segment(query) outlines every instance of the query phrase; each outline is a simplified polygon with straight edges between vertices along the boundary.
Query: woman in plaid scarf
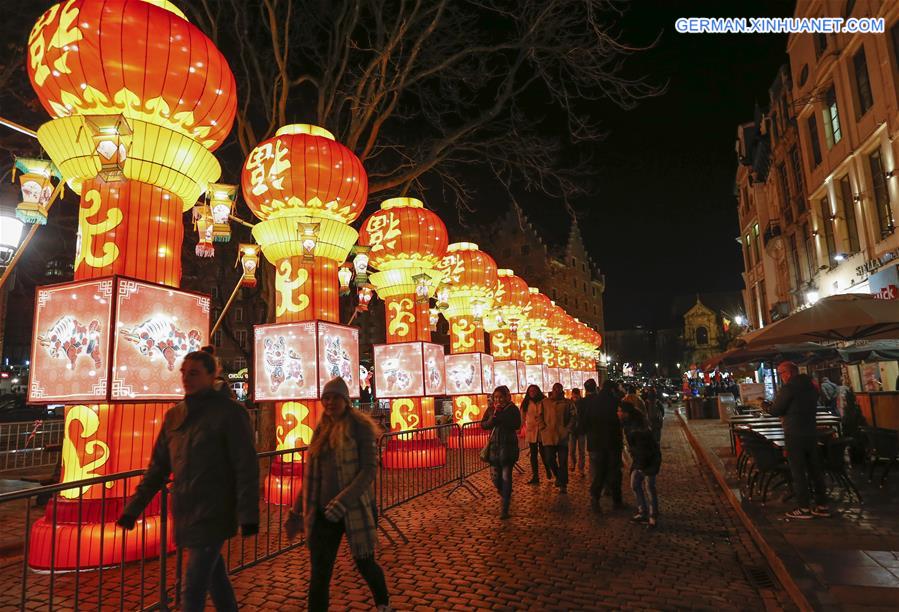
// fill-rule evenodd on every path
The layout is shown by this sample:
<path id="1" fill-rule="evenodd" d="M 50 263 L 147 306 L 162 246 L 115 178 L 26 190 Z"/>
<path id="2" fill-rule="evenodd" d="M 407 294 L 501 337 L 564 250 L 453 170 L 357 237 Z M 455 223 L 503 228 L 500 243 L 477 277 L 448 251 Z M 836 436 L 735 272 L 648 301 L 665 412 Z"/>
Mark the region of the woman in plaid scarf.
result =
<path id="1" fill-rule="evenodd" d="M 326 611 L 328 607 L 330 582 L 341 539 L 345 533 L 358 570 L 370 588 L 379 611 L 390 610 L 389 597 L 384 574 L 374 557 L 377 538 L 374 495 L 372 489 L 377 467 L 377 429 L 375 423 L 365 414 L 352 409 L 347 384 L 340 376 L 324 385 L 321 398 L 324 410 L 320 424 L 315 429 L 305 461 L 303 489 L 290 512 L 284 529 L 291 540 L 303 529 L 310 552 L 311 573 L 308 604 L 309 611 Z"/>

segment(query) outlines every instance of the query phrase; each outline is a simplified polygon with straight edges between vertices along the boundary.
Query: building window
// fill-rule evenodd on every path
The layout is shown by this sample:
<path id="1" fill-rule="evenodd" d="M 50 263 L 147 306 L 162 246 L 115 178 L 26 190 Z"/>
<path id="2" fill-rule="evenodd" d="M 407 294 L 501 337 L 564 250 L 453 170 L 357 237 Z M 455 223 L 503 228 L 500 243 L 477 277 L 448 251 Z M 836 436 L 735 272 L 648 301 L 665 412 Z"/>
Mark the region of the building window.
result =
<path id="1" fill-rule="evenodd" d="M 744 241 L 745 248 L 744 251 L 744 255 L 746 264 L 745 267 L 747 271 L 751 268 L 753 263 L 752 256 L 752 245 L 751 234 L 746 234 Z"/>
<path id="2" fill-rule="evenodd" d="M 213 335 L 213 344 L 216 348 L 221 347 L 222 339 L 222 334 L 221 330 L 217 330 Z"/>
<path id="3" fill-rule="evenodd" d="M 790 275 L 791 289 L 796 290 L 803 279 L 801 270 L 797 243 L 796 234 L 792 234 L 789 238 L 789 251 Z"/>
<path id="4" fill-rule="evenodd" d="M 866 60 L 864 46 L 852 58 L 853 67 L 855 79 L 855 84 L 858 110 L 857 115 L 860 119 L 873 105 L 873 97 Z"/>
<path id="5" fill-rule="evenodd" d="M 768 323 L 768 314 L 766 290 L 764 279 L 759 281 L 757 286 L 759 303 L 760 306 L 758 315 L 762 326 Z"/>
<path id="6" fill-rule="evenodd" d="M 889 195 L 887 189 L 885 172 L 883 166 L 880 149 L 873 152 L 869 157 L 869 164 L 871 175 L 874 199 L 877 215 L 879 229 L 881 238 L 884 238 L 893 232 L 894 226 L 890 206 Z"/>
<path id="7" fill-rule="evenodd" d="M 521 255 L 525 255 L 529 254 L 530 250 L 530 245 L 526 244 L 521 246 Z"/>
<path id="8" fill-rule="evenodd" d="M 832 85 L 827 92 L 825 98 L 825 107 L 823 113 L 824 119 L 825 133 L 827 140 L 828 148 L 832 148 L 835 144 L 839 143 L 842 137 L 837 101 L 836 96 L 835 89 Z"/>
<path id="9" fill-rule="evenodd" d="M 794 185 L 796 186 L 797 204 L 798 213 L 801 214 L 805 210 L 804 187 L 802 164 L 798 149 L 794 145 L 790 152 L 791 163 L 793 174 Z"/>
<path id="10" fill-rule="evenodd" d="M 793 219 L 791 197 L 785 163 L 781 162 L 778 166 L 777 171 L 778 179 L 780 186 L 782 201 L 781 209 L 783 218 L 785 223 L 789 224 L 793 223 Z"/>
<path id="11" fill-rule="evenodd" d="M 827 252 L 827 263 L 832 265 L 834 256 L 836 255 L 836 247 L 834 229 L 834 215 L 828 197 L 821 198 L 820 204 L 825 241 Z"/>
<path id="12" fill-rule="evenodd" d="M 844 217 L 849 249 L 849 253 L 855 253 L 860 250 L 860 246 L 857 222 L 855 211 L 855 203 L 851 188 L 850 180 L 848 174 L 839 180 L 840 197 L 842 202 L 842 211 Z"/>
<path id="13" fill-rule="evenodd" d="M 246 349 L 247 341 L 247 331 L 243 329 L 235 331 L 235 338 L 238 344 L 241 348 Z"/>
<path id="14" fill-rule="evenodd" d="M 819 32 L 814 35 L 814 45 L 815 55 L 816 59 L 820 58 L 823 53 L 827 48 L 827 38 L 825 33 Z"/>
<path id="15" fill-rule="evenodd" d="M 813 113 L 807 120 L 807 126 L 814 164 L 814 168 L 821 164 L 822 158 L 819 139 L 817 129 L 817 122 L 816 117 Z"/>
<path id="16" fill-rule="evenodd" d="M 235 322 L 243 322 L 244 320 L 244 314 L 243 307 L 236 307 L 235 310 Z"/>
<path id="17" fill-rule="evenodd" d="M 759 245 L 760 241 L 760 236 L 759 225 L 757 222 L 753 227 L 753 245 L 754 259 L 757 265 L 760 261 L 760 249 Z"/>
<path id="18" fill-rule="evenodd" d="M 233 361 L 233 366 L 235 371 L 239 371 L 247 367 L 247 363 L 245 357 L 239 356 L 241 357 L 236 357 Z"/>
<path id="19" fill-rule="evenodd" d="M 218 299 L 220 294 L 218 286 L 213 286 L 212 289 L 211 294 L 212 298 Z"/>
<path id="20" fill-rule="evenodd" d="M 808 223 L 804 223 L 802 229 L 805 241 L 806 259 L 808 271 L 808 279 L 811 280 L 814 276 L 817 269 L 817 260 L 813 238 Z"/>
<path id="21" fill-rule="evenodd" d="M 695 333 L 696 346 L 706 346 L 709 342 L 709 337 L 708 330 L 705 326 L 701 326 L 696 328 Z"/>

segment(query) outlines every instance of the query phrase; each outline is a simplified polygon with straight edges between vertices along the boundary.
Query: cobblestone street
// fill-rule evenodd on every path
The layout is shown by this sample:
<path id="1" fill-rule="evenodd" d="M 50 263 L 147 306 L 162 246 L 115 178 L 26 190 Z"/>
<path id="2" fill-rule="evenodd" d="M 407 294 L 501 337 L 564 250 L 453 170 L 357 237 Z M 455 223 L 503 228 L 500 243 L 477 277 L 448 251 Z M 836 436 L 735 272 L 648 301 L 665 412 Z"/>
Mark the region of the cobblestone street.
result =
<path id="1" fill-rule="evenodd" d="M 587 477 L 574 473 L 566 498 L 544 479 L 539 486 L 524 486 L 525 476 L 516 473 L 511 520 L 500 522 L 498 500 L 489 488 L 485 472 L 472 479 L 486 495 L 482 501 L 461 490 L 447 498 L 444 491 L 433 492 L 389 513 L 410 540 L 408 544 L 383 542 L 379 558 L 386 572 L 394 606 L 399 610 L 504 609 L 572 610 L 606 608 L 772 609 L 792 606 L 785 593 L 768 572 L 763 559 L 696 458 L 676 420 L 669 416 L 663 438 L 663 466 L 659 481 L 661 523 L 655 532 L 630 522 L 631 510 L 612 513 L 610 499 L 603 499 L 604 514 L 599 518 L 588 511 Z M 302 548 L 238 574 L 233 580 L 242 606 L 248 609 L 295 609 L 304 607 L 308 576 L 308 552 Z M 370 593 L 356 573 L 346 549 L 342 550 L 332 585 L 332 609 L 369 609 Z M 633 499 L 625 490 L 625 501 Z"/>

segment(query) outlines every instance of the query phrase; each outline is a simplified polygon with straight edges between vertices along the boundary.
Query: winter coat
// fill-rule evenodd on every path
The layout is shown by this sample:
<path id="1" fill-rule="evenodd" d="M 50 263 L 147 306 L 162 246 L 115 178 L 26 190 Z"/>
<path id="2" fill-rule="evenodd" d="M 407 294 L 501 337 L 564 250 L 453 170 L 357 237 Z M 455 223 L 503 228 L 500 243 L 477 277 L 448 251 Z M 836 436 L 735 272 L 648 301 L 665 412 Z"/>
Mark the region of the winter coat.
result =
<path id="1" fill-rule="evenodd" d="M 544 446 L 567 445 L 568 440 L 569 426 L 572 421 L 575 408 L 572 402 L 565 398 L 554 399 L 546 398 L 537 407 L 537 422 L 540 438 Z"/>
<path id="2" fill-rule="evenodd" d="M 654 475 L 658 474 L 661 463 L 661 453 L 658 445 L 651 431 L 641 426 L 629 430 L 627 436 L 628 448 L 632 459 L 631 470 L 639 470 L 648 475 Z"/>
<path id="3" fill-rule="evenodd" d="M 490 465 L 501 467 L 514 464 L 518 460 L 519 452 L 517 432 L 521 425 L 521 415 L 519 409 L 515 404 L 511 402 L 498 409 L 488 408 L 481 423 L 482 428 L 491 432 L 488 444 L 488 461 Z"/>
<path id="4" fill-rule="evenodd" d="M 525 441 L 530 444 L 538 442 L 539 437 L 537 417 L 538 407 L 541 402 L 535 402 L 526 397 L 522 402 L 521 415 L 525 422 Z"/>
<path id="5" fill-rule="evenodd" d="M 587 394 L 584 399 L 584 421 L 582 427 L 587 436 L 587 446 L 589 452 L 609 451 L 620 452 L 623 447 L 623 442 L 621 425 L 617 415 L 618 399 L 611 391 L 602 391 L 594 394 Z"/>
<path id="6" fill-rule="evenodd" d="M 769 412 L 773 416 L 781 416 L 786 437 L 799 436 L 814 436 L 816 432 L 816 419 L 818 392 L 809 376 L 804 374 L 796 374 L 779 391 Z"/>
<path id="7" fill-rule="evenodd" d="M 123 514 L 137 518 L 161 488 L 171 473 L 173 477 L 171 489 L 175 541 L 180 546 L 190 548 L 203 547 L 220 543 L 236 534 L 238 525 L 259 525 L 259 473 L 252 431 L 246 409 L 213 390 L 187 397 L 167 412 L 153 450 L 149 466 Z"/>

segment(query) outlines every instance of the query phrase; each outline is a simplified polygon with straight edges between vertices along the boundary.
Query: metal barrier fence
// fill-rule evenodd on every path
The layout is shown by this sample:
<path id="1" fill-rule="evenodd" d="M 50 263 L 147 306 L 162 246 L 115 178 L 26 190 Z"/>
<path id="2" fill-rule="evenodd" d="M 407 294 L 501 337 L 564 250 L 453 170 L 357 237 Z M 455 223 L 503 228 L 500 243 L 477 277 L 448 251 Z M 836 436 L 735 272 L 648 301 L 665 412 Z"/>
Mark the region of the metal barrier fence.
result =
<path id="1" fill-rule="evenodd" d="M 40 420 L 25 422 L 16 422 L 0 423 L 0 472 L 5 472 L 55 466 L 58 460 L 62 442 L 64 427 L 64 420 Z"/>
<path id="2" fill-rule="evenodd" d="M 182 561 L 180 550 L 174 552 L 169 513 L 169 492 L 165 487 L 147 509 L 159 517 L 139 521 L 134 531 L 126 533 L 113 523 L 122 510 L 123 498 L 107 496 L 107 488 L 131 492 L 141 479 L 143 470 L 35 488 L 0 495 L 0 515 L 4 528 L 0 536 L 0 609 L 93 609 L 166 610 L 178 600 L 181 585 Z M 231 574 L 236 573 L 301 545 L 303 540 L 288 541 L 283 529 L 289 507 L 260 500 L 260 533 L 250 538 L 235 536 L 221 550 Z M 38 570 L 29 569 L 29 560 L 36 537 L 30 533 L 37 519 L 43 519 L 54 534 L 60 524 L 69 523 L 75 544 L 57 551 L 57 538 L 49 538 L 49 566 Z M 302 457 L 306 451 L 306 447 L 258 454 L 260 473 L 263 479 L 271 472 L 272 464 L 288 454 Z M 95 534 L 96 547 L 81 546 L 81 533 L 89 531 Z M 55 502 L 62 491 L 74 494 L 66 508 Z M 89 487 L 97 487 L 101 500 L 88 500 L 83 496 Z M 37 505 L 39 498 L 53 497 L 45 509 Z M 106 518 L 105 522 L 88 522 L 89 515 Z M 112 560 L 85 568 L 93 559 Z M 158 531 L 158 539 L 147 537 L 154 529 Z M 158 546 L 159 542 L 168 542 L 169 546 Z M 293 490 L 284 492 L 293 498 Z"/>

